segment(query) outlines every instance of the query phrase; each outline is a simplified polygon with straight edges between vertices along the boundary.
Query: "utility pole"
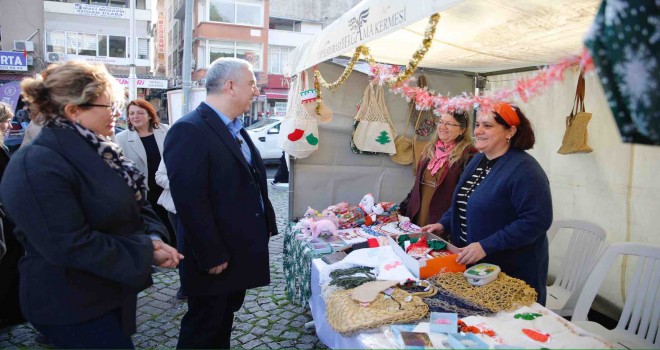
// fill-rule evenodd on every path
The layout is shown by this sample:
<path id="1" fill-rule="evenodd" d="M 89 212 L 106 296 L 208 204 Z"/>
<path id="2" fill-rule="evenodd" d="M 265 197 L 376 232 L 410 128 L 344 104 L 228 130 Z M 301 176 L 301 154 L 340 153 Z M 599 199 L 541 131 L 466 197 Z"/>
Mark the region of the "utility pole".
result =
<path id="1" fill-rule="evenodd" d="M 183 100 L 181 117 L 190 112 L 190 103 L 192 84 L 191 80 L 192 60 L 192 22 L 193 0 L 185 0 L 184 29 L 184 41 L 182 69 L 182 86 Z"/>
<path id="2" fill-rule="evenodd" d="M 131 101 L 137 99 L 136 82 L 136 74 L 135 67 L 136 51 L 137 41 L 135 35 L 135 16 L 136 0 L 130 0 L 130 33 L 129 42 L 130 68 L 128 81 L 129 83 L 129 100 Z"/>

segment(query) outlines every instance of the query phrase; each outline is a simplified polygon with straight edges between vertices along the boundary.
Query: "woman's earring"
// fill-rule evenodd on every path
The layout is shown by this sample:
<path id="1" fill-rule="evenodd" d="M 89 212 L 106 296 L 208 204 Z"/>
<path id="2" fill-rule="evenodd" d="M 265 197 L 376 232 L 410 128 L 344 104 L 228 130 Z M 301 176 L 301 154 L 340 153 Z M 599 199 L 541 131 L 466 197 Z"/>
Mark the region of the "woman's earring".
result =
<path id="1" fill-rule="evenodd" d="M 506 142 L 509 143 L 510 143 L 511 138 L 506 138 Z"/>

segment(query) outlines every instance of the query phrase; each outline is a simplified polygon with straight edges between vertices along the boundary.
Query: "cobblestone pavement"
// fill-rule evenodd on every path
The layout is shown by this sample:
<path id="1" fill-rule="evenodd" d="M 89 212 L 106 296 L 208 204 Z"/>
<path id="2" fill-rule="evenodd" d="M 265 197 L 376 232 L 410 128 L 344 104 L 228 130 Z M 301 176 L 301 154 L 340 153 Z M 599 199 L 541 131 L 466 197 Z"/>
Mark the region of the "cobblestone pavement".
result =
<path id="1" fill-rule="evenodd" d="M 306 329 L 304 324 L 312 320 L 309 308 L 295 305 L 286 299 L 284 290 L 285 286 L 282 264 L 283 239 L 281 234 L 270 240 L 271 284 L 265 287 L 249 290 L 242 308 L 236 315 L 231 343 L 233 348 L 264 349 L 295 348 L 299 349 L 326 348 L 316 335 L 314 329 Z M 136 347 L 141 349 L 152 348 L 175 348 L 177 341 L 180 321 L 187 309 L 185 301 L 177 300 L 175 296 L 179 286 L 179 278 L 176 270 L 158 268 L 153 276 L 155 285 L 139 294 L 137 316 L 138 332 L 132 337 Z M 0 329 L 0 349 L 44 348 L 34 342 L 35 331 L 28 323 Z M 287 224 L 288 204 L 288 187 L 269 185 L 269 194 L 275 208 L 279 231 L 283 232 Z"/>

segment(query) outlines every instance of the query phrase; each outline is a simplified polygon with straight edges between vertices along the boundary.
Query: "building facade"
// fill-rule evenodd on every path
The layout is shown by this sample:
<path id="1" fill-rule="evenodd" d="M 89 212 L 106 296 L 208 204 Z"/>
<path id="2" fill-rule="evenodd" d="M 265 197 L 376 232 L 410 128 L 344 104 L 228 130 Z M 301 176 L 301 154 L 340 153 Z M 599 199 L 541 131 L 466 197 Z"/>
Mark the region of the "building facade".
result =
<path id="1" fill-rule="evenodd" d="M 0 52 L 14 53 L 26 66 L 20 67 L 2 64 L 0 56 L 0 85 L 12 83 L 15 87 L 20 80 L 27 76 L 32 76 L 43 69 L 46 64 L 43 58 L 43 39 L 44 35 L 43 18 L 43 0 L 28 0 L 24 1 L 0 1 Z"/>

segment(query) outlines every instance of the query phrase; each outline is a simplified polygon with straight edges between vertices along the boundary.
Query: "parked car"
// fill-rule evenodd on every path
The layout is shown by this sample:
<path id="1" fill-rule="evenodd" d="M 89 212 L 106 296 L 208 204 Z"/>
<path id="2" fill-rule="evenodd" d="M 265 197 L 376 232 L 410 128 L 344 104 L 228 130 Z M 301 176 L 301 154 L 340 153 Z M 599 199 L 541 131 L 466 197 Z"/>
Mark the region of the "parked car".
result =
<path id="1" fill-rule="evenodd" d="M 5 146 L 9 149 L 10 154 L 14 153 L 20 146 L 23 140 L 25 133 L 25 128 L 17 121 L 12 121 L 10 126 L 6 133 L 4 142 Z"/>
<path id="2" fill-rule="evenodd" d="M 278 161 L 281 156 L 282 150 L 277 145 L 277 143 L 279 136 L 281 124 L 283 117 L 271 117 L 262 120 L 245 128 L 251 138 L 256 147 L 259 151 L 261 156 L 265 162 L 271 162 Z"/>

